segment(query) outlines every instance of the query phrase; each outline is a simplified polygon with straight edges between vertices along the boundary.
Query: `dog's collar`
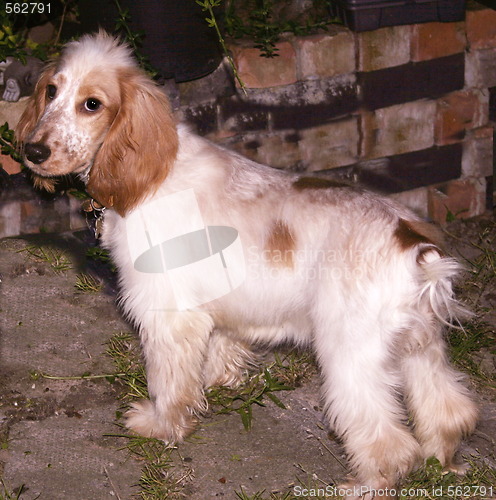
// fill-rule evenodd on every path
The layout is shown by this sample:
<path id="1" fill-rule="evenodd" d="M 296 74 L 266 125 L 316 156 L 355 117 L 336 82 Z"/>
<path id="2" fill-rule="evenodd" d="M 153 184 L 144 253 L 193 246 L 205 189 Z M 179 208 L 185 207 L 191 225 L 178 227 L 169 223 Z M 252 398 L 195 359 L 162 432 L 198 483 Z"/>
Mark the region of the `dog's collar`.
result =
<path id="1" fill-rule="evenodd" d="M 105 210 L 105 206 L 101 205 L 99 202 L 92 198 L 90 198 L 83 201 L 82 205 L 82 209 L 87 213 L 103 211 Z"/>
<path id="2" fill-rule="evenodd" d="M 90 198 L 85 200 L 82 204 L 82 208 L 85 213 L 86 217 L 86 221 L 89 229 L 93 231 L 95 238 L 100 238 L 102 232 L 104 219 L 104 214 L 106 207 L 102 205 L 98 202 L 92 198 Z"/>

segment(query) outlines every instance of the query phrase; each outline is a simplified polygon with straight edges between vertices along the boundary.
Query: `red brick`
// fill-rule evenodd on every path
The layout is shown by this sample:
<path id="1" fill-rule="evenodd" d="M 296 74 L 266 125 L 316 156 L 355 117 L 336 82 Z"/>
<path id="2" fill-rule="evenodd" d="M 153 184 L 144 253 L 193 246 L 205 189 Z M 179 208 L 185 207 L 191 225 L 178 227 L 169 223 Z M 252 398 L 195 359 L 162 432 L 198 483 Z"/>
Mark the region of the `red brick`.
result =
<path id="1" fill-rule="evenodd" d="M 493 136 L 494 129 L 491 125 L 487 125 L 487 126 L 480 127 L 473 131 L 473 137 L 477 139 L 483 139 L 492 138 Z"/>
<path id="2" fill-rule="evenodd" d="M 231 47 L 235 64 L 238 72 L 241 79 L 248 88 L 265 88 L 291 84 L 297 82 L 296 69 L 296 55 L 293 47 L 289 42 L 285 41 L 276 44 L 278 56 L 271 58 L 261 57 L 261 53 L 259 49 L 236 45 Z"/>
<path id="3" fill-rule="evenodd" d="M 439 145 L 451 144 L 462 140 L 465 136 L 465 131 L 473 127 L 478 114 L 479 100 L 474 93 L 465 91 L 458 91 L 450 94 L 437 101 L 437 105 L 435 127 L 435 143 Z"/>
<path id="4" fill-rule="evenodd" d="M 301 163 L 301 154 L 298 147 L 298 142 L 288 142 L 283 134 L 270 134 L 263 137 L 260 145 L 257 149 L 256 161 L 273 167 L 282 169 L 295 167 Z"/>
<path id="5" fill-rule="evenodd" d="M 299 146 L 302 162 L 308 171 L 320 171 L 354 163 L 358 158 L 358 147 L 359 141 L 358 120 L 354 117 L 347 118 L 300 131 L 301 136 L 299 142 Z"/>
<path id="6" fill-rule="evenodd" d="M 20 205 L 19 201 L 12 201 L 10 202 L 3 202 L 0 206 L 0 238 L 19 235 L 21 232 L 21 224 Z"/>
<path id="7" fill-rule="evenodd" d="M 20 172 L 21 170 L 21 165 L 10 157 L 10 156 L 2 154 L 0 154 L 0 164 L 5 171 L 9 174 L 15 174 Z"/>
<path id="8" fill-rule="evenodd" d="M 296 45 L 298 57 L 299 78 L 305 79 L 315 77 L 328 77 L 343 74 L 355 72 L 355 49 L 354 38 L 352 34 L 349 30 L 342 29 L 333 33 L 322 35 L 318 35 L 296 38 Z"/>
<path id="9" fill-rule="evenodd" d="M 21 214 L 21 218 L 23 219 L 27 217 L 31 217 L 36 214 L 40 211 L 40 207 L 36 205 L 30 200 L 28 201 L 22 201 L 20 204 Z"/>
<path id="10" fill-rule="evenodd" d="M 377 138 L 378 131 L 374 112 L 370 112 L 363 110 L 362 111 L 359 116 L 360 141 L 359 144 L 359 158 L 369 158 L 375 146 Z"/>
<path id="11" fill-rule="evenodd" d="M 401 204 L 409 208 L 414 211 L 419 215 L 424 218 L 428 218 L 428 187 L 423 187 L 415 189 L 392 194 L 388 196 Z"/>
<path id="12" fill-rule="evenodd" d="M 462 165 L 463 177 L 490 177 L 493 173 L 493 135 L 494 129 L 490 126 L 484 126 L 468 132 L 464 142 Z"/>
<path id="13" fill-rule="evenodd" d="M 439 224 L 445 225 L 450 217 L 454 216 L 461 219 L 469 218 L 483 213 L 485 209 L 485 187 L 483 179 L 465 179 L 452 181 L 445 185 L 437 188 L 430 188 L 428 194 L 428 208 L 430 217 Z"/>
<path id="14" fill-rule="evenodd" d="M 466 40 L 463 23 L 435 23 L 416 24 L 413 29 L 412 42 L 412 61 L 419 61 L 428 60 L 451 55 L 459 53 L 464 51 L 466 46 Z"/>
<path id="15" fill-rule="evenodd" d="M 421 100 L 379 109 L 375 112 L 375 119 L 372 125 L 375 142 L 369 152 L 370 158 L 378 158 L 426 149 L 434 145 L 434 130 L 433 123 L 436 111 L 436 102 L 427 100 Z"/>
<path id="16" fill-rule="evenodd" d="M 81 209 L 81 201 L 73 196 L 68 196 L 69 206 L 69 226 L 71 230 L 76 230 L 80 229 L 87 228 L 87 222 L 82 210 Z"/>
<path id="17" fill-rule="evenodd" d="M 466 53 L 465 62 L 465 77 L 466 87 L 485 88 L 491 88 L 496 86 L 496 51 L 493 47 L 486 49 L 471 50 Z"/>
<path id="18" fill-rule="evenodd" d="M 407 64 L 410 60 L 411 26 L 397 26 L 395 27 L 389 27 L 376 30 L 363 32 L 358 34 L 358 63 L 360 71 L 372 71 Z"/>
<path id="19" fill-rule="evenodd" d="M 469 44 L 472 49 L 480 49 L 496 47 L 496 11 L 492 9 L 482 9 L 480 10 L 468 10 L 466 14 L 466 25 L 467 37 Z"/>

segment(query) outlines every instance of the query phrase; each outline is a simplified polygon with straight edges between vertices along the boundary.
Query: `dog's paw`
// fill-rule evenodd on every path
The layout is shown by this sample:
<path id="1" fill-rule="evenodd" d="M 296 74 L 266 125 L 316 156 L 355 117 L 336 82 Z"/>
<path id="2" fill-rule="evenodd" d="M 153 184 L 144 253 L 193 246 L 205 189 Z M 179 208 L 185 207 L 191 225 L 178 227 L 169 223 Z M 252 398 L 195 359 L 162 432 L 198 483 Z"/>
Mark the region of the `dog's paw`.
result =
<path id="1" fill-rule="evenodd" d="M 177 411 L 170 411 L 164 414 L 159 414 L 151 400 L 143 400 L 138 402 L 132 403 L 131 409 L 127 411 L 125 415 L 126 421 L 126 427 L 135 433 L 147 437 L 160 439 L 166 443 L 171 445 L 181 441 L 195 429 L 196 422 L 191 414 Z"/>
<path id="2" fill-rule="evenodd" d="M 449 462 L 449 463 L 444 466 L 443 470 L 447 472 L 452 472 L 460 476 L 461 476 L 465 475 L 470 467 L 469 463 L 464 462 L 460 463 L 452 461 Z"/>
<path id="3" fill-rule="evenodd" d="M 153 403 L 149 400 L 142 400 L 144 401 L 136 402 L 131 404 L 131 409 L 127 411 L 125 415 L 126 421 L 126 426 L 134 432 L 145 437 L 156 437 L 157 430 L 158 432 L 155 411 Z"/>

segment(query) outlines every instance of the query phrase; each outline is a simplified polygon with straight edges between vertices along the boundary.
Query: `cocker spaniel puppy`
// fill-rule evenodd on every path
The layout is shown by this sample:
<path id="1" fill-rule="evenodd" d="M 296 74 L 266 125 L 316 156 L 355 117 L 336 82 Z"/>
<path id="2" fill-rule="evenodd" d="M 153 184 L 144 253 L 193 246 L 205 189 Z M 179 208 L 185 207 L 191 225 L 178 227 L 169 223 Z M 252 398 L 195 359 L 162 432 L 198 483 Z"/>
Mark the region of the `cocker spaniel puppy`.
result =
<path id="1" fill-rule="evenodd" d="M 89 194 L 106 209 L 102 241 L 119 268 L 122 308 L 139 330 L 146 363 L 150 399 L 135 404 L 126 416 L 129 429 L 173 443 L 180 441 L 194 429 L 196 416 L 205 409 L 204 390 L 214 384 L 236 385 L 254 359 L 250 346 L 290 342 L 313 349 L 321 370 L 325 411 L 329 424 L 342 438 L 355 478 L 348 497 L 372 498 L 378 491 L 393 487 L 424 458 L 435 455 L 446 467 L 454 467 L 453 457 L 462 437 L 474 429 L 477 413 L 459 374 L 449 365 L 442 330 L 462 309 L 453 297 L 452 284 L 460 265 L 441 250 L 438 231 L 395 202 L 335 181 L 283 172 L 261 165 L 211 143 L 175 123 L 166 97 L 135 63 L 128 48 L 103 32 L 67 44 L 58 60 L 47 66 L 17 128 L 26 164 L 43 184 L 54 177 L 75 172 L 85 181 Z M 383 490 L 376 498 L 393 495 Z"/>

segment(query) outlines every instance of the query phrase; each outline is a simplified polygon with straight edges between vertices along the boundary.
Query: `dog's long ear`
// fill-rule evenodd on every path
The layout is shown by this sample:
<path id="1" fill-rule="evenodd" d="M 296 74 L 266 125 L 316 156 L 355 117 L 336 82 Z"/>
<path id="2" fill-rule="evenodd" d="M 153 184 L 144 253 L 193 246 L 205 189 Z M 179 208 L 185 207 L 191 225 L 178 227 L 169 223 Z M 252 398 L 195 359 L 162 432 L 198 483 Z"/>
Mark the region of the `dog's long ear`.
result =
<path id="1" fill-rule="evenodd" d="M 27 136 L 35 127 L 45 109 L 47 99 L 46 90 L 48 83 L 54 74 L 55 68 L 54 64 L 50 63 L 43 71 L 36 85 L 33 93 L 27 101 L 26 107 L 15 129 L 16 140 L 21 146 Z"/>
<path id="2" fill-rule="evenodd" d="M 19 152 L 22 152 L 25 140 L 29 134 L 35 127 L 44 112 L 46 104 L 46 88 L 55 71 L 55 64 L 51 63 L 46 66 L 37 83 L 34 91 L 27 101 L 25 109 L 15 129 L 15 134 Z M 43 177 L 33 173 L 32 176 L 35 187 L 52 192 L 55 190 L 55 180 L 51 178 Z"/>
<path id="3" fill-rule="evenodd" d="M 138 71 L 124 71 L 120 76 L 120 106 L 101 147 L 96 156 L 90 171 L 87 186 L 88 192 L 102 205 L 113 208 L 122 216 L 148 195 L 153 193 L 165 179 L 176 157 L 178 146 L 177 131 L 167 98 L 154 84 Z"/>

